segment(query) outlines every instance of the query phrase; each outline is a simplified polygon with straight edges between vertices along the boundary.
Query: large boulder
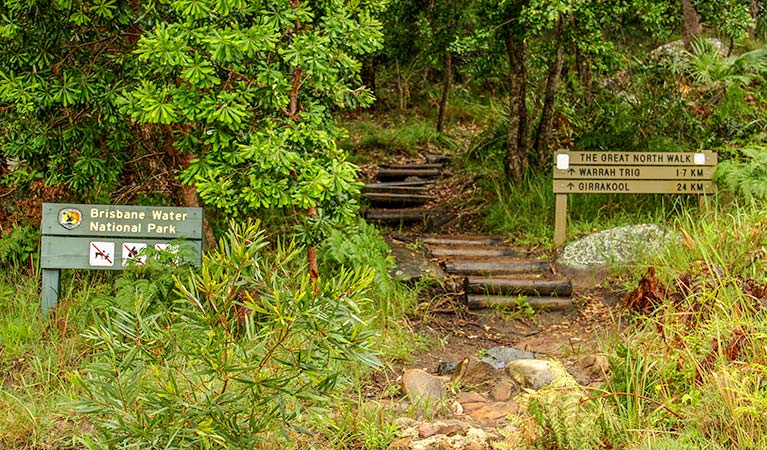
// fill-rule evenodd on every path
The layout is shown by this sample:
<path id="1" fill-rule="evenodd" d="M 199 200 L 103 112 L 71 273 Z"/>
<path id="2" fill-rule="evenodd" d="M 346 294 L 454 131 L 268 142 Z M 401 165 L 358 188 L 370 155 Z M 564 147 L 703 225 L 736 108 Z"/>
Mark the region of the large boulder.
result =
<path id="1" fill-rule="evenodd" d="M 586 279 L 583 275 L 596 274 L 602 274 L 612 267 L 621 267 L 639 260 L 647 256 L 659 253 L 667 243 L 674 239 L 674 235 L 668 231 L 655 224 L 644 224 L 613 228 L 595 233 L 567 245 L 556 262 L 560 272 L 573 276 L 574 281 Z"/>

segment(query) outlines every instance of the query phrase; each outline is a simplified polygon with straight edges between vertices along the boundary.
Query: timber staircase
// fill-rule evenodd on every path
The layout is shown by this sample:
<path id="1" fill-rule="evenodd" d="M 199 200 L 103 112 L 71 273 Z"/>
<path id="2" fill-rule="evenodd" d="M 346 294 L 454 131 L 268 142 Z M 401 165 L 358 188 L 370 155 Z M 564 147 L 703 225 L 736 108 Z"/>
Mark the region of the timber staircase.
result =
<path id="1" fill-rule="evenodd" d="M 441 209 L 425 207 L 434 198 L 430 191 L 431 186 L 446 173 L 446 164 L 450 161 L 449 157 L 438 155 L 427 155 L 426 162 L 407 164 L 384 164 L 379 166 L 376 175 L 376 182 L 366 183 L 363 189 L 363 194 L 370 205 L 363 213 L 364 217 L 370 221 L 395 225 L 402 225 L 406 223 L 423 223 L 430 227 L 442 214 Z"/>
<path id="2" fill-rule="evenodd" d="M 536 310 L 562 311 L 574 308 L 570 297 L 572 293 L 572 281 L 555 274 L 549 261 L 529 256 L 525 250 L 506 244 L 502 238 L 487 236 L 471 236 L 423 235 L 418 238 L 430 252 L 432 257 L 438 259 L 446 272 L 462 281 L 463 293 L 470 309 L 476 309 L 507 306 L 529 305 Z"/>

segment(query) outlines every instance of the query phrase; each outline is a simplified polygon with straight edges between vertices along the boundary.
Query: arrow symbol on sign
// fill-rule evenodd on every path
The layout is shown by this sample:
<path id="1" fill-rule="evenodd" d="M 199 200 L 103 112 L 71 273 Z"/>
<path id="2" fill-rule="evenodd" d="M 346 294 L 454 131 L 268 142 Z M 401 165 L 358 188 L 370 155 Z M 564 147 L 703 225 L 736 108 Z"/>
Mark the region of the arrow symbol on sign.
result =
<path id="1" fill-rule="evenodd" d="M 573 175 L 575 172 L 573 168 L 571 168 L 568 170 L 568 174 Z"/>
<path id="2" fill-rule="evenodd" d="M 572 190 L 575 186 L 572 182 L 567 185 L 570 190 Z"/>

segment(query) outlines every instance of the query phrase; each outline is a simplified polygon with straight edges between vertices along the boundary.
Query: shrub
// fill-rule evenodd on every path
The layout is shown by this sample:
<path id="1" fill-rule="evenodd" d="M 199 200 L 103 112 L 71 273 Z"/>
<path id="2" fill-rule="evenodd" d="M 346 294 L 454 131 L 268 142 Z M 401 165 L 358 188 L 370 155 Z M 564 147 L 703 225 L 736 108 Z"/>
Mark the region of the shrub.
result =
<path id="1" fill-rule="evenodd" d="M 313 285 L 305 271 L 292 263 L 302 249 L 292 244 L 278 245 L 271 255 L 266 253 L 267 243 L 257 224 L 233 226 L 214 253 L 205 256 L 199 272 L 176 277 L 174 300 L 166 312 L 155 312 L 139 290 L 132 305 L 116 307 L 85 335 L 100 351 L 88 367 L 71 378 L 83 391 L 76 410 L 89 416 L 98 432 L 82 439 L 89 448 L 251 448 L 265 441 L 284 439 L 290 429 L 300 429 L 296 422 L 332 399 L 335 387 L 345 378 L 340 361 L 375 366 L 379 361 L 369 348 L 370 333 L 359 314 L 361 304 L 368 301 L 363 294 L 372 280 L 371 271 L 345 272 Z"/>

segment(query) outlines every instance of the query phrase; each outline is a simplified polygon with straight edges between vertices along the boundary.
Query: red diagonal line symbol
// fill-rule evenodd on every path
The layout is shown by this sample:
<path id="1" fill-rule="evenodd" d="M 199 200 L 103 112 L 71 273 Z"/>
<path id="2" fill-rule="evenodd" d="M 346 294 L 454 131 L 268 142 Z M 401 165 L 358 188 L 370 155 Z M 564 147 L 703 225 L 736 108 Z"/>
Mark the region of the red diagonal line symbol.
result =
<path id="1" fill-rule="evenodd" d="M 135 258 L 137 256 L 138 252 L 139 251 L 134 251 L 126 245 L 124 243 L 124 248 L 128 251 L 129 255 L 131 258 Z M 139 257 L 134 260 L 139 264 L 142 264 L 142 262 Z"/>
<path id="2" fill-rule="evenodd" d="M 92 247 L 103 257 L 105 258 L 105 260 L 111 264 L 113 264 L 113 263 L 107 255 L 95 245 L 96 244 L 91 243 Z"/>

